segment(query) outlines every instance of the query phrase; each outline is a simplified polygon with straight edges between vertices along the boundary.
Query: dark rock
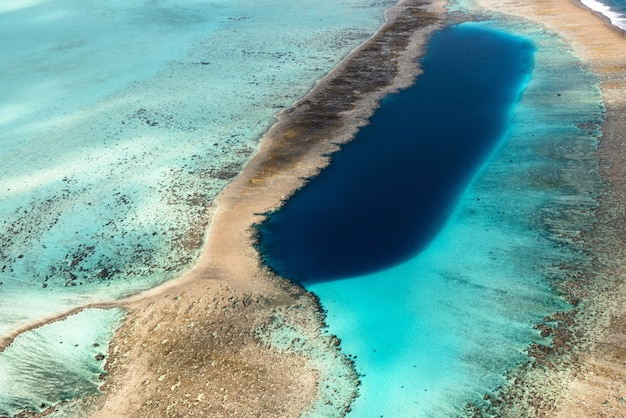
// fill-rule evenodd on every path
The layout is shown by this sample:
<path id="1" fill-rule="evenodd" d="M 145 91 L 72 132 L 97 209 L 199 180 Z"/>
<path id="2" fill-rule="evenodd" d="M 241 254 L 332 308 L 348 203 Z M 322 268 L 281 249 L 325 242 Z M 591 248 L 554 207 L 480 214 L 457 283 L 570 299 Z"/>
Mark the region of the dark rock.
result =
<path id="1" fill-rule="evenodd" d="M 102 269 L 97 273 L 97 277 L 103 279 L 101 278 L 105 278 L 109 277 L 110 274 L 106 268 L 103 269 Z"/>

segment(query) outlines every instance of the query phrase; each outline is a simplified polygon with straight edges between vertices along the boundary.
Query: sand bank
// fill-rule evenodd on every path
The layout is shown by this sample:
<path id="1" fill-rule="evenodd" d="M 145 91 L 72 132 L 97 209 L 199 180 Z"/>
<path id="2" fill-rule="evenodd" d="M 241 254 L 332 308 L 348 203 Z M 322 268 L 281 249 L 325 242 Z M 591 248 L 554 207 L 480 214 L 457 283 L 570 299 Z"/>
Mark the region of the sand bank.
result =
<path id="1" fill-rule="evenodd" d="M 126 307 L 129 315 L 111 343 L 107 367 L 110 374 L 103 387 L 106 396 L 88 401 L 95 417 L 130 416 L 300 416 L 320 399 L 329 412 L 345 410 L 354 396 L 358 379 L 349 360 L 338 351 L 336 339 L 322 332 L 323 321 L 316 300 L 300 288 L 276 278 L 260 268 L 250 226 L 262 219 L 261 214 L 275 208 L 328 162 L 326 155 L 351 138 L 358 127 L 366 123 L 383 95 L 410 84 L 418 70 L 414 64 L 429 33 L 436 28 L 443 13 L 441 0 L 422 7 L 419 1 L 404 1 L 387 13 L 389 23 L 324 78 L 308 96 L 280 115 L 278 123 L 264 136 L 257 153 L 244 170 L 219 196 L 201 257 L 190 273 L 157 288 L 113 305 Z M 590 11 L 568 0 L 518 1 L 476 0 L 476 6 L 530 19 L 563 36 L 600 79 L 607 112 L 598 158 L 603 176 L 609 187 L 601 199 L 595 231 L 582 239 L 589 250 L 596 255 L 596 269 L 570 282 L 570 299 L 580 301 L 575 311 L 557 318 L 555 341 L 560 349 L 545 354 L 524 371 L 501 396 L 504 402 L 493 400 L 503 416 L 620 416 L 625 407 L 626 355 L 626 285 L 622 284 L 624 275 L 626 185 L 623 181 L 626 153 L 623 148 L 626 46 L 624 36 Z M 319 382 L 329 378 L 323 371 L 332 370 L 336 378 L 323 393 Z"/>
<path id="2" fill-rule="evenodd" d="M 358 128 L 367 122 L 381 97 L 412 82 L 418 71 L 414 63 L 427 37 L 438 26 L 444 2 L 435 0 L 430 4 L 409 0 L 400 3 L 386 13 L 388 22 L 372 38 L 343 61 L 302 100 L 279 116 L 279 120 L 263 138 L 257 153 L 244 170 L 219 196 L 202 254 L 195 267 L 179 279 L 120 303 L 129 313 L 111 344 L 107 368 L 110 374 L 103 387 L 106 397 L 91 400 L 95 417 L 152 416 L 300 416 L 316 402 L 316 412 L 346 410 L 356 393 L 357 377 L 349 360 L 337 350 L 338 340 L 322 331 L 323 319 L 315 298 L 298 287 L 276 278 L 260 267 L 251 226 L 262 219 L 262 214 L 276 207 L 328 162 L 327 154 L 337 150 L 337 145 L 351 139 Z"/>
<path id="3" fill-rule="evenodd" d="M 607 189 L 599 198 L 593 230 L 572 239 L 592 256 L 592 265 L 572 275 L 560 289 L 576 306 L 572 312 L 561 313 L 554 317 L 554 344 L 551 348 L 530 350 L 536 361 L 515 378 L 511 387 L 492 403 L 502 416 L 621 417 L 626 415 L 626 267 L 626 213 L 626 150 L 625 146 L 626 126 L 624 116 L 626 112 L 626 39 L 624 33 L 609 25 L 607 19 L 570 0 L 475 0 L 473 6 L 530 20 L 563 37 L 588 69 L 598 77 L 606 110 L 597 156 L 600 173 Z"/>

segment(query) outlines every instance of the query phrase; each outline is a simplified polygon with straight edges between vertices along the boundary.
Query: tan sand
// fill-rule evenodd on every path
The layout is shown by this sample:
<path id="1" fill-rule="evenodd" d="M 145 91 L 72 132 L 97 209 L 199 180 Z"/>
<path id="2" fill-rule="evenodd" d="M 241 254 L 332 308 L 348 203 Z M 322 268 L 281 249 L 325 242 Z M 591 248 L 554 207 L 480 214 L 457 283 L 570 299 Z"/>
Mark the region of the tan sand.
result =
<path id="1" fill-rule="evenodd" d="M 412 63 L 443 11 L 441 1 L 434 2 L 427 11 L 406 0 L 387 15 L 391 23 L 332 72 L 307 97 L 280 116 L 280 120 L 263 139 L 259 151 L 240 176 L 220 195 L 202 255 L 195 268 L 179 279 L 118 304 L 128 309 L 128 316 L 112 342 L 107 365 L 110 375 L 103 386 L 106 396 L 91 401 L 95 417 L 257 416 L 294 417 L 307 410 L 315 399 L 323 398 L 335 410 L 348 408 L 353 391 L 336 396 L 320 392 L 318 382 L 324 373 L 309 362 L 314 350 L 332 370 L 340 370 L 349 385 L 356 381 L 348 360 L 337 350 L 335 338 L 321 335 L 322 320 L 315 300 L 308 294 L 260 269 L 250 226 L 263 218 L 258 214 L 274 208 L 328 162 L 323 155 L 337 148 L 334 144 L 348 141 L 374 110 L 378 99 L 389 91 L 408 85 L 418 71 Z M 626 417 L 626 286 L 624 282 L 626 253 L 626 157 L 623 116 L 626 109 L 626 39 L 598 16 L 568 0 L 475 0 L 476 6 L 532 20 L 563 36 L 599 77 L 608 111 L 598 155 L 602 175 L 609 187 L 601 200 L 595 232 L 585 239 L 597 258 L 597 269 L 571 289 L 571 298 L 582 300 L 573 314 L 561 317 L 555 341 L 568 348 L 536 360 L 534 366 L 522 371 L 502 397 L 501 416 Z M 284 320 L 297 328 L 310 350 L 280 352 L 267 344 L 267 338 Z M 14 334 L 1 343 L 7 345 Z"/>
<path id="2" fill-rule="evenodd" d="M 67 317 L 89 307 L 124 307 L 129 313 L 110 344 L 106 367 L 109 374 L 102 388 L 106 396 L 83 400 L 81 406 L 91 411 L 94 417 L 181 417 L 185 416 L 295 417 L 310 409 L 316 400 L 322 407 L 315 410 L 326 417 L 348 409 L 356 393 L 358 378 L 351 362 L 339 350 L 337 338 L 323 333 L 323 316 L 314 296 L 262 269 L 254 244 L 252 225 L 262 219 L 261 213 L 280 206 L 284 199 L 328 163 L 327 154 L 337 149 L 337 144 L 349 141 L 374 111 L 380 98 L 392 91 L 410 85 L 418 72 L 415 63 L 429 34 L 435 29 L 444 10 L 442 0 L 427 2 L 404 0 L 386 12 L 387 23 L 367 42 L 347 57 L 302 100 L 279 116 L 279 120 L 262 139 L 258 152 L 238 177 L 222 192 L 210 211 L 213 215 L 201 256 L 190 272 L 161 286 L 125 300 L 84 306 L 27 325 L 0 339 L 0 352 L 21 333 Z M 25 412 L 19 416 L 45 416 L 55 408 L 51 407 L 36 415 Z M 319 384 L 331 372 L 336 382 Z"/>
<path id="3" fill-rule="evenodd" d="M 321 318 L 317 314 L 315 301 L 307 294 L 259 270 L 258 257 L 253 247 L 250 226 L 262 218 L 258 214 L 274 208 L 328 161 L 322 155 L 336 148 L 331 142 L 346 142 L 373 111 L 380 96 L 393 89 L 408 84 L 416 72 L 410 63 L 419 53 L 421 44 L 432 27 L 414 32 L 410 25 L 392 30 L 396 35 L 404 31 L 411 34 L 411 41 L 397 64 L 378 54 L 399 37 L 388 38 L 385 29 L 336 69 L 310 95 L 280 117 L 280 122 L 264 137 L 259 152 L 242 173 L 221 195 L 203 254 L 196 268 L 182 278 L 126 303 L 131 313 L 113 341 L 109 363 L 110 376 L 104 388 L 107 393 L 94 416 L 203 416 L 299 416 L 319 394 L 317 382 L 322 372 L 312 367 L 303 353 L 280 353 L 262 342 L 256 331 L 270 329 L 277 317 L 292 321 L 306 335 L 310 346 L 327 347 L 330 359 L 337 354 L 334 339 L 320 336 Z M 601 199 L 595 232 L 587 238 L 589 249 L 597 256 L 596 269 L 571 289 L 571 297 L 581 301 L 574 313 L 559 317 L 554 342 L 562 348 L 537 359 L 533 366 L 521 372 L 509 389 L 502 394 L 501 416 L 618 417 L 626 416 L 626 285 L 624 279 L 626 228 L 624 209 L 626 202 L 624 134 L 626 39 L 598 16 L 568 0 L 477 0 L 478 6 L 531 20 L 564 37 L 573 47 L 576 54 L 599 76 L 607 112 L 598 157 L 602 174 L 609 187 Z M 393 73 L 392 81 L 369 77 L 355 83 L 360 69 L 370 64 L 375 74 Z M 436 23 L 434 18 L 409 9 L 409 14 L 423 24 Z M 335 408 L 349 407 L 349 398 L 328 398 Z M 339 361 L 327 364 L 340 370 L 341 356 Z M 440 14 L 440 4 L 430 10 Z M 392 14 L 398 20 L 408 14 Z"/>
<path id="4" fill-rule="evenodd" d="M 259 150 L 240 175 L 219 196 L 202 255 L 193 269 L 181 278 L 121 303 L 128 311 L 128 316 L 111 343 L 107 367 L 110 374 L 103 387 L 107 396 L 93 400 L 94 417 L 256 416 L 289 417 L 299 416 L 321 398 L 322 404 L 335 411 L 349 409 L 358 381 L 350 361 L 339 351 L 337 338 L 322 335 L 323 318 L 314 297 L 299 288 L 274 277 L 260 267 L 251 226 L 262 219 L 260 214 L 276 207 L 328 162 L 323 155 L 337 149 L 336 144 L 348 141 L 373 112 L 379 99 L 389 92 L 410 84 L 418 71 L 414 63 L 427 36 L 437 25 L 443 2 L 434 0 L 430 7 L 408 0 L 402 2 L 387 13 L 388 23 L 369 41 L 350 55 L 305 98 L 279 117 L 279 122 L 263 137 Z M 330 369 L 341 376 L 345 388 L 330 387 L 326 393 L 318 383 Z M 303 349 L 278 350 L 267 344 L 270 338 L 288 346 L 293 335 L 307 343 Z M 296 330 L 295 334 L 277 332 L 283 322 Z M 321 359 L 324 366 L 313 367 L 310 357 Z"/>
<path id="5" fill-rule="evenodd" d="M 474 4 L 487 10 L 500 12 L 532 21 L 561 36 L 572 45 L 574 52 L 599 79 L 606 110 L 606 120 L 603 125 L 597 158 L 601 175 L 608 188 L 600 198 L 594 231 L 583 238 L 586 249 L 595 257 L 593 271 L 583 272 L 565 287 L 571 300 L 581 300 L 573 313 L 559 315 L 555 332 L 555 347 L 544 356 L 536 352 L 537 362 L 527 370 L 521 373 L 507 393 L 500 394 L 505 404 L 500 410 L 503 417 L 626 417 L 626 280 L 626 150 L 626 38 L 623 33 L 609 25 L 607 20 L 571 0 L 474 0 Z"/>

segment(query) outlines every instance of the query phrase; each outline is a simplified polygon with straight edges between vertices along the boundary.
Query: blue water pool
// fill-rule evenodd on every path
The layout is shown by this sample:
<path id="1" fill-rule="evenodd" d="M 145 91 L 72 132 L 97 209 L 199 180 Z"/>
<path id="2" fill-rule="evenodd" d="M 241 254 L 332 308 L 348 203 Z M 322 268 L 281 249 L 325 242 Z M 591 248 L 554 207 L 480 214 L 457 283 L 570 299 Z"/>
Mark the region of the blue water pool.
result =
<path id="1" fill-rule="evenodd" d="M 306 282 L 334 279 L 377 271 L 394 265 L 411 257 L 426 246 L 438 232 L 473 175 L 506 132 L 511 109 L 528 78 L 533 65 L 533 44 L 528 40 L 470 25 L 464 25 L 442 31 L 434 36 L 422 64 L 424 73 L 412 88 L 386 98 L 382 107 L 354 140 L 333 156 L 331 165 L 292 198 L 258 229 L 267 264 L 283 276 Z"/>
<path id="2" fill-rule="evenodd" d="M 490 22 L 457 24 L 433 35 L 421 64 L 425 72 L 410 89 L 386 98 L 366 128 L 333 157 L 330 164 L 258 227 L 259 247 L 265 263 L 278 273 L 300 283 L 317 295 L 327 314 L 328 331 L 340 337 L 343 350 L 353 358 L 362 383 L 349 417 L 446 417 L 463 415 L 467 404 L 486 406 L 483 395 L 507 384 L 507 372 L 529 359 L 524 352 L 530 343 L 550 343 L 532 327 L 550 313 L 570 308 L 552 289 L 547 277 L 552 266 L 585 256 L 549 239 L 548 224 L 558 218 L 561 210 L 571 207 L 570 213 L 593 205 L 594 172 L 592 155 L 598 132 L 580 127 L 600 122 L 602 110 L 597 83 L 558 38 L 526 24 Z"/>

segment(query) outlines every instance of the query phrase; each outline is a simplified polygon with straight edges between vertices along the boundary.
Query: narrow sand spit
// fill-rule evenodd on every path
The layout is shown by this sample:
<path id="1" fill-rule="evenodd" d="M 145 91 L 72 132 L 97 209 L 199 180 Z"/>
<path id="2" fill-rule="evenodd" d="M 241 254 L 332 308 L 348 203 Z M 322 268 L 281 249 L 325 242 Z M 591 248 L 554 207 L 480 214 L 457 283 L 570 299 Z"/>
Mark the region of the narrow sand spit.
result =
<path id="1" fill-rule="evenodd" d="M 382 95 L 409 84 L 418 71 L 413 62 L 421 53 L 423 44 L 443 15 L 443 1 L 433 0 L 428 6 L 417 0 L 405 0 L 387 13 L 388 24 L 332 71 L 308 96 L 281 115 L 278 122 L 263 138 L 258 152 L 240 175 L 219 197 L 201 258 L 189 273 L 164 285 L 123 301 L 93 307 L 123 306 L 129 314 L 111 343 L 107 367 L 110 374 L 102 388 L 107 396 L 86 400 L 96 417 L 179 416 L 301 416 L 317 400 L 336 413 L 348 409 L 358 381 L 349 361 L 338 351 L 336 338 L 322 334 L 323 317 L 313 296 L 260 268 L 251 226 L 262 219 L 262 214 L 276 207 L 328 162 L 324 156 L 352 137 L 358 127 L 366 123 Z M 520 372 L 500 398 L 492 400 L 498 416 L 626 417 L 626 212 L 626 125 L 622 117 L 626 111 L 626 37 L 597 15 L 569 0 L 472 0 L 477 7 L 531 20 L 564 37 L 583 61 L 599 77 L 607 111 L 597 158 L 607 189 L 600 199 L 594 232 L 579 238 L 596 258 L 593 268 L 568 282 L 569 300 L 580 301 L 575 310 L 555 318 L 555 346 L 547 352 L 535 353 L 536 361 Z M 319 384 L 329 368 L 338 377 L 324 393 Z M 42 325 L 38 323 L 20 330 L 0 342 L 0 351 L 20 332 Z M 277 342 L 286 350 L 280 351 L 268 343 Z M 78 310 L 45 321 L 60 320 Z"/>
<path id="2" fill-rule="evenodd" d="M 561 36 L 572 45 L 574 52 L 589 70 L 597 75 L 606 109 L 606 119 L 603 124 L 597 157 L 601 176 L 606 184 L 606 190 L 600 198 L 594 231 L 577 239 L 594 258 L 592 268 L 574 275 L 563 288 L 570 300 L 579 301 L 574 312 L 559 314 L 554 332 L 555 346 L 546 351 L 530 353 L 537 359 L 529 368 L 521 372 L 507 392 L 501 393 L 501 398 L 492 401 L 500 416 L 515 417 L 543 416 L 554 417 L 626 417 L 626 280 L 626 131 L 626 35 L 610 25 L 607 20 L 572 0 L 474 0 L 474 4 L 484 9 L 523 18 L 542 25 L 548 30 Z"/>
<path id="3" fill-rule="evenodd" d="M 123 303 L 130 313 L 112 343 L 108 367 L 111 374 L 104 386 L 107 396 L 95 402 L 99 410 L 93 416 L 187 416 L 192 412 L 200 416 L 299 416 L 316 399 L 327 400 L 335 412 L 349 407 L 355 380 L 348 361 L 337 352 L 334 339 L 319 333 L 323 322 L 314 299 L 305 292 L 260 270 L 250 226 L 263 218 L 259 215 L 277 206 L 328 162 L 324 155 L 351 138 L 357 127 L 365 123 L 383 94 L 409 83 L 417 71 L 411 63 L 420 53 L 422 45 L 443 12 L 441 3 L 419 8 L 416 2 L 406 1 L 388 15 L 390 23 L 340 65 L 305 98 L 285 113 L 262 141 L 259 151 L 241 175 L 221 194 L 202 257 L 192 271 L 169 284 Z M 493 404 L 501 416 L 617 417 L 626 415 L 626 267 L 626 183 L 623 115 L 626 110 L 626 38 L 600 17 L 570 0 L 475 0 L 482 8 L 531 20 L 564 37 L 573 47 L 575 52 L 599 78 L 607 110 L 598 156 L 601 173 L 608 186 L 600 201 L 594 233 L 581 238 L 596 257 L 594 269 L 570 280 L 570 300 L 581 300 L 574 311 L 556 318 L 555 347 L 546 353 L 534 353 L 536 359 Z M 308 350 L 279 352 L 265 343 L 268 334 L 286 321 L 306 339 Z M 317 382 L 323 378 L 323 370 L 310 366 L 313 353 L 326 359 L 324 364 L 342 376 L 349 389 L 342 394 L 319 393 Z"/>
<path id="4" fill-rule="evenodd" d="M 429 33 L 435 29 L 443 12 L 443 1 L 426 2 L 406 0 L 387 12 L 387 24 L 339 65 L 302 100 L 280 116 L 278 123 L 263 137 L 259 150 L 240 175 L 219 196 L 202 255 L 192 270 L 176 280 L 118 304 L 128 309 L 128 316 L 111 343 L 107 369 L 110 374 L 103 387 L 106 396 L 90 400 L 96 417 L 179 416 L 301 416 L 316 401 L 335 414 L 348 409 L 359 382 L 350 362 L 338 349 L 338 339 L 322 334 L 323 318 L 315 298 L 298 287 L 276 278 L 260 267 L 251 226 L 262 219 L 261 214 L 276 207 L 328 162 L 326 155 L 351 138 L 374 111 L 381 96 L 411 83 L 418 70 L 414 64 Z M 318 382 L 328 377 L 326 370 L 333 370 L 333 380 L 325 393 Z M 269 345 L 270 340 L 288 348 L 280 351 Z"/>

